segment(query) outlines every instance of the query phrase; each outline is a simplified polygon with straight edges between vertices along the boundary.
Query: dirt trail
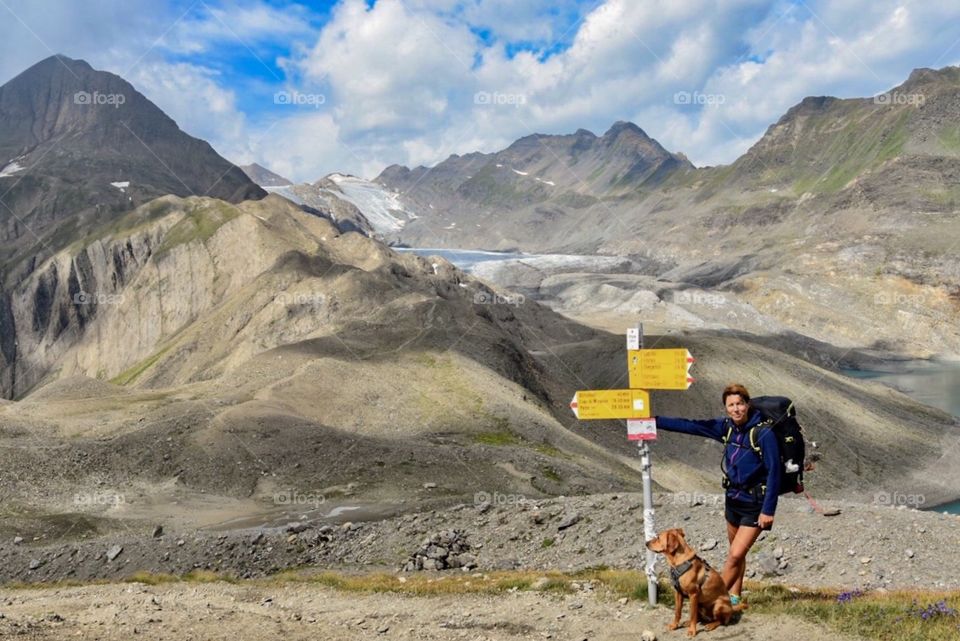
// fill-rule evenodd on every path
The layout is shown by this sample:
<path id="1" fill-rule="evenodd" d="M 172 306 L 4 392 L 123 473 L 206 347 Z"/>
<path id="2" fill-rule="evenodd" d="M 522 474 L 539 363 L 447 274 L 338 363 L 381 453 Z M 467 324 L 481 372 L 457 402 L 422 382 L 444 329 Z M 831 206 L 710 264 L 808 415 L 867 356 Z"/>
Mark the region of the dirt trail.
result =
<path id="1" fill-rule="evenodd" d="M 0 590 L 0 638 L 123 641 L 147 639 L 176 641 L 357 640 L 361 639 L 507 641 L 542 639 L 606 641 L 638 640 L 645 629 L 655 631 L 659 639 L 687 639 L 685 629 L 667 633 L 664 626 L 672 619 L 672 610 L 663 606 L 652 610 L 634 600 L 624 605 L 610 597 L 598 594 L 563 595 L 526 591 L 491 596 L 467 595 L 422 597 L 391 594 L 355 594 L 314 585 L 271 586 L 253 583 L 179 583 L 154 586 L 139 584 L 115 584 L 56 589 Z M 747 613 L 739 624 L 717 630 L 700 638 L 721 641 L 728 639 L 798 641 L 850 641 L 855 637 L 841 636 L 826 627 L 787 617 Z"/>

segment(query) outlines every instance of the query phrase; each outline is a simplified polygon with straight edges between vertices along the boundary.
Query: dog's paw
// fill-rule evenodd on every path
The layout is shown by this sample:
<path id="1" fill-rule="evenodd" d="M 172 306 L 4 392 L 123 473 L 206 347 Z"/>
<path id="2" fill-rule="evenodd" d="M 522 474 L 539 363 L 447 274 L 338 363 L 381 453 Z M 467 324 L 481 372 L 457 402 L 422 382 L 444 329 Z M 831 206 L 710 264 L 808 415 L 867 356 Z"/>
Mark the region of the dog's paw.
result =
<path id="1" fill-rule="evenodd" d="M 673 622 L 669 624 L 666 627 L 668 631 L 672 631 L 676 630 L 679 626 L 679 622 Z"/>
<path id="2" fill-rule="evenodd" d="M 687 632 L 687 636 L 689 637 L 693 637 L 697 635 L 697 631 L 696 628 L 689 628 Z"/>

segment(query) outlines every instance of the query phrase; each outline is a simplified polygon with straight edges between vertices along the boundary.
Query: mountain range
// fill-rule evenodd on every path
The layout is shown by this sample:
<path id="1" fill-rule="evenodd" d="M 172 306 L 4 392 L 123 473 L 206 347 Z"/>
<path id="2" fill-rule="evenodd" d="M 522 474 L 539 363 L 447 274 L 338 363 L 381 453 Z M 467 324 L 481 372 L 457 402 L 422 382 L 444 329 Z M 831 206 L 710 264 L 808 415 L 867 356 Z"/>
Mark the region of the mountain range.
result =
<path id="1" fill-rule="evenodd" d="M 746 303 L 775 324 L 834 345 L 916 355 L 960 355 L 960 333 L 956 330 L 960 289 L 960 265 L 956 251 L 960 234 L 960 69 L 949 67 L 940 70 L 918 69 L 902 84 L 878 96 L 863 98 L 808 97 L 787 111 L 749 150 L 729 166 L 694 168 L 682 154 L 668 152 L 631 123 L 617 123 L 601 137 L 582 130 L 570 135 L 530 135 L 497 153 L 453 156 L 433 167 L 388 167 L 375 180 L 415 217 L 400 230 L 384 233 L 385 240 L 406 245 L 571 254 L 601 254 L 631 258 L 640 273 L 655 277 L 670 297 L 686 287 L 715 289 Z M 624 301 L 633 292 L 617 286 Z"/>
<path id="2" fill-rule="evenodd" d="M 182 132 L 175 122 L 118 75 L 92 69 L 86 62 L 56 55 L 41 61 L 0 87 L 0 188 L 4 206 L 0 212 L 0 274 L 5 282 L 21 278 L 30 267 L 17 263 L 26 256 L 49 255 L 93 227 L 103 225 L 143 203 L 165 194 L 209 196 L 231 202 L 263 197 L 266 193 L 207 143 Z"/>
<path id="3" fill-rule="evenodd" d="M 389 167 L 376 182 L 336 173 L 308 185 L 256 185 L 248 175 L 178 128 L 162 111 L 116 76 L 58 55 L 31 68 L 0 89 L 6 237 L 0 253 L 0 396 L 0 443 L 9 453 L 0 497 L 12 513 L 25 514 L 16 529 L 40 536 L 49 521 L 76 517 L 86 532 L 151 523 L 162 514 L 196 526 L 212 516 L 300 518 L 277 505 L 277 492 L 312 491 L 389 510 L 466 501 L 478 491 L 532 496 L 639 488 L 639 464 L 618 423 L 575 423 L 567 407 L 573 391 L 622 385 L 627 367 L 621 338 L 504 292 L 438 258 L 396 252 L 376 238 L 423 243 L 439 226 L 447 241 L 469 237 L 484 245 L 620 250 L 638 269 L 607 290 L 649 282 L 648 298 L 694 286 L 723 286 L 760 309 L 771 283 L 807 283 L 784 314 L 829 324 L 853 307 L 832 299 L 816 314 L 800 298 L 831 295 L 851 280 L 900 278 L 927 292 L 940 291 L 932 268 L 909 279 L 899 273 L 920 263 L 886 262 L 888 272 L 871 273 L 873 255 L 856 243 L 894 242 L 896 235 L 852 238 L 852 221 L 829 221 L 828 203 L 844 202 L 853 186 L 792 196 L 783 177 L 763 176 L 745 165 L 702 170 L 663 148 L 630 123 L 618 123 L 603 135 L 531 136 L 496 154 L 453 157 L 433 170 Z M 860 496 L 908 482 L 931 498 L 951 499 L 960 471 L 943 471 L 945 454 L 959 441 L 953 418 L 878 385 L 853 380 L 818 366 L 773 336 L 701 332 L 650 336 L 652 344 L 690 348 L 698 356 L 698 386 L 681 395 L 655 391 L 657 412 L 702 416 L 717 410 L 716 390 L 732 378 L 752 386 L 802 391 L 807 432 L 828 452 L 841 452 L 822 461 L 819 486 L 824 493 Z M 690 443 L 665 434 L 658 443 L 658 478 L 664 487 L 712 488 L 715 443 Z M 124 493 L 132 504 L 114 513 L 93 504 L 77 518 L 79 491 Z M 919 167 L 952 159 L 901 153 L 858 168 L 860 179 L 898 163 Z M 813 125 L 796 112 L 749 153 L 799 163 L 773 150 L 782 130 Z M 827 330 L 863 348 L 862 325 L 848 317 Z M 888 455 L 894 441 L 910 455 L 910 470 Z M 605 228 L 615 215 L 629 215 L 628 233 Z M 726 199 L 756 200 L 755 209 L 723 209 Z M 258 181 L 283 182 L 262 168 L 246 167 Z M 841 261 L 828 282 L 822 277 L 828 260 Z"/>

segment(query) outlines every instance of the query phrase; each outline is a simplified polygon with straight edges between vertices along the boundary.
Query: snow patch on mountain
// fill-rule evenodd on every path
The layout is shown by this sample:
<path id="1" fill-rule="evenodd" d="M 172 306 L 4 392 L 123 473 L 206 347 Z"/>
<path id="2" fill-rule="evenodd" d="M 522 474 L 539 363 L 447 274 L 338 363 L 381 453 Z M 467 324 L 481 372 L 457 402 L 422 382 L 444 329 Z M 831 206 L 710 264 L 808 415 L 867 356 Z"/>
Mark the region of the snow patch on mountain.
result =
<path id="1" fill-rule="evenodd" d="M 304 200 L 294 192 L 293 185 L 286 185 L 282 186 L 265 186 L 263 187 L 267 192 L 285 197 L 292 202 L 298 205 L 302 206 L 306 204 Z"/>
<path id="2" fill-rule="evenodd" d="M 0 177 L 7 177 L 12 175 L 17 172 L 22 171 L 24 168 L 16 161 L 12 161 L 0 170 Z"/>
<path id="3" fill-rule="evenodd" d="M 405 209 L 399 194 L 388 191 L 382 186 L 373 182 L 352 176 L 334 173 L 327 177 L 339 187 L 340 193 L 328 189 L 329 193 L 356 206 L 378 233 L 400 231 L 408 221 L 417 218 L 415 214 Z"/>

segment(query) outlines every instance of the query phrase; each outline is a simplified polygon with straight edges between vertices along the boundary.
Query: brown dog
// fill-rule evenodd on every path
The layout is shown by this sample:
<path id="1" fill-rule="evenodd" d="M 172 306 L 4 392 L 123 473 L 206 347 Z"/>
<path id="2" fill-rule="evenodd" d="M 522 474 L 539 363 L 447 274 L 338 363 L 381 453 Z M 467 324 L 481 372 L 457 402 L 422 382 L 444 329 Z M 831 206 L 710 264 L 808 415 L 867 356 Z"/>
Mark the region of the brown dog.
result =
<path id="1" fill-rule="evenodd" d="M 702 621 L 706 623 L 705 630 L 710 631 L 721 625 L 727 625 L 735 612 L 740 612 L 748 607 L 745 603 L 733 607 L 721 574 L 700 558 L 685 540 L 685 532 L 681 529 L 671 529 L 663 532 L 657 537 L 647 542 L 646 547 L 652 551 L 664 554 L 671 568 L 671 576 L 675 590 L 675 616 L 673 622 L 666 627 L 670 630 L 676 630 L 680 625 L 685 595 L 690 598 L 690 619 L 688 636 L 696 636 L 698 622 Z"/>

